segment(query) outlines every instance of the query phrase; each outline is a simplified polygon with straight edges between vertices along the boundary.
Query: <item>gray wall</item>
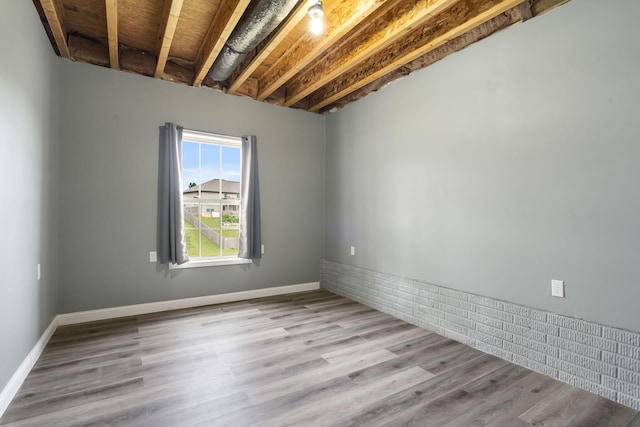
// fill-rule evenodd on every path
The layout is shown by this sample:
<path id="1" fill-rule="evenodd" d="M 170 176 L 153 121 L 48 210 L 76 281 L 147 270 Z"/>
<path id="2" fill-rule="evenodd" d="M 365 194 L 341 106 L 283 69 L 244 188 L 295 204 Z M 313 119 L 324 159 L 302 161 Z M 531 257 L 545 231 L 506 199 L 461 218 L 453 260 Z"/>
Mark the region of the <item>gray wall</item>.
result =
<path id="1" fill-rule="evenodd" d="M 0 155 L 0 223 L 3 227 L 0 242 L 0 332 L 0 390 L 4 387 L 55 315 L 57 308 L 57 262 L 56 251 L 57 223 L 58 61 L 53 52 L 32 3 L 22 0 L 3 1 L 0 16 L 0 56 Z M 42 279 L 38 282 L 36 266 L 42 264 Z"/>
<path id="2" fill-rule="evenodd" d="M 60 312 L 68 312 L 319 281 L 319 265 L 324 249 L 324 175 L 325 119 L 321 116 L 270 105 L 201 88 L 194 88 L 64 60 L 61 64 L 60 175 Z M 188 128 L 230 135 L 254 134 L 258 136 L 263 238 L 265 254 L 259 265 L 200 268 L 167 272 L 149 261 L 149 251 L 156 249 L 156 211 L 158 144 L 158 128 L 168 120 Z"/>
<path id="3" fill-rule="evenodd" d="M 640 119 L 640 59 L 638 52 L 640 3 L 633 0 L 618 0 L 612 3 L 576 0 L 535 19 L 500 32 L 327 117 L 326 258 L 333 261 L 425 281 L 444 286 L 640 332 L 638 306 L 640 299 L 640 191 Z M 566 280 L 566 300 L 550 297 L 550 279 Z M 349 256 L 349 246 L 356 245 L 356 256 Z"/>

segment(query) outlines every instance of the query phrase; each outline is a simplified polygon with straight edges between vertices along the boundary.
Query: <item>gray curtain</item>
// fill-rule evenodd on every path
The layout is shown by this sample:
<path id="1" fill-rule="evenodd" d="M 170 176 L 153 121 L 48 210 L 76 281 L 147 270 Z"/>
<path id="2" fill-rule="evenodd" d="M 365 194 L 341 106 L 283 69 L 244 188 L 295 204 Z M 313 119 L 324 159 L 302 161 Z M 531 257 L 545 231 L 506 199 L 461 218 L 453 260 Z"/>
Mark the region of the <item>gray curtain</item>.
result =
<path id="1" fill-rule="evenodd" d="M 259 189 L 258 176 L 257 143 L 256 136 L 242 136 L 242 166 L 241 211 L 241 223 L 239 239 L 239 258 L 252 259 L 257 259 L 261 258 L 261 234 Z"/>
<path id="2" fill-rule="evenodd" d="M 183 204 L 181 166 L 181 148 L 183 128 L 171 123 L 166 123 L 160 130 L 159 176 L 158 189 L 158 257 L 160 264 L 182 264 L 189 261 L 186 247 L 183 220 Z"/>

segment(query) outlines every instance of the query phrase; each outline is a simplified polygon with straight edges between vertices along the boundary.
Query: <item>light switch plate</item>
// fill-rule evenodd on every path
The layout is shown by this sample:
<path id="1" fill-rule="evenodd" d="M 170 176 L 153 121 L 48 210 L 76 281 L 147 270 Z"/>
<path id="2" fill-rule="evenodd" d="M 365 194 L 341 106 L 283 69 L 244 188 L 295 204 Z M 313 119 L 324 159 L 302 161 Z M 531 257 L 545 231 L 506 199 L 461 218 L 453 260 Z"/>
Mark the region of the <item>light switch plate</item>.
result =
<path id="1" fill-rule="evenodd" d="M 564 281 L 560 280 L 552 280 L 552 296 L 563 298 L 565 297 L 564 288 Z"/>
<path id="2" fill-rule="evenodd" d="M 157 252 L 155 251 L 150 251 L 149 254 L 149 261 L 152 262 L 157 262 Z"/>
<path id="3" fill-rule="evenodd" d="M 355 254 L 355 246 L 351 246 L 350 251 L 350 253 L 353 257 Z"/>

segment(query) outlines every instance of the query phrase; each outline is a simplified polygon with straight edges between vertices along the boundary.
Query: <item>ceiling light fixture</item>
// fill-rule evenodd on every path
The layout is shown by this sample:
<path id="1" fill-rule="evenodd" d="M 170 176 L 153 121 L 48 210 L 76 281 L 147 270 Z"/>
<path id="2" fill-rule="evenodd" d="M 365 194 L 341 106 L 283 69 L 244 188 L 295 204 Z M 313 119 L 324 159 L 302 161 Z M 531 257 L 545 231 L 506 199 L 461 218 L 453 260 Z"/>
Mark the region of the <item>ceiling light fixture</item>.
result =
<path id="1" fill-rule="evenodd" d="M 324 14 L 323 8 L 321 0 L 317 0 L 308 10 L 308 13 L 311 18 L 310 29 L 313 34 L 318 35 L 323 31 L 324 26 L 322 18 L 323 18 Z"/>

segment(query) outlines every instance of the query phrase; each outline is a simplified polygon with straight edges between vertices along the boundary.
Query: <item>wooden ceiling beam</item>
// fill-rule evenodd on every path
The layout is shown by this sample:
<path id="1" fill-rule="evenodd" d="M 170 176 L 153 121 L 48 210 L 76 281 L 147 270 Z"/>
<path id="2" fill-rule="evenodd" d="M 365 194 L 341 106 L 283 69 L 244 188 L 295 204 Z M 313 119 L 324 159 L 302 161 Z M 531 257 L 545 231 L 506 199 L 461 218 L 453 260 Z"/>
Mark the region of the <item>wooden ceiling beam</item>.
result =
<path id="1" fill-rule="evenodd" d="M 525 0 L 463 0 L 441 14 L 433 25 L 425 25 L 415 30 L 399 41 L 367 59 L 337 80 L 324 86 L 310 95 L 310 111 L 314 112 L 395 70 L 478 26 L 500 14 L 522 3 Z"/>
<path id="2" fill-rule="evenodd" d="M 200 86 L 236 25 L 249 4 L 251 0 L 224 0 L 214 19 L 207 35 L 198 55 L 195 78 L 192 86 Z"/>
<path id="3" fill-rule="evenodd" d="M 314 66 L 303 72 L 287 85 L 287 98 L 284 106 L 291 106 L 297 102 L 372 55 L 393 44 L 401 38 L 433 18 L 460 0 L 403 0 L 393 7 L 380 14 L 369 24 L 332 51 Z"/>
<path id="4" fill-rule="evenodd" d="M 63 11 L 59 2 L 55 0 L 39 0 L 52 32 L 59 51 L 62 57 L 69 59 L 71 59 L 71 55 L 68 46 L 66 36 L 66 31 L 62 15 Z"/>
<path id="5" fill-rule="evenodd" d="M 325 13 L 326 34 L 318 36 L 306 33 L 300 41 L 282 55 L 265 74 L 265 78 L 261 82 L 261 89 L 258 95 L 258 100 L 264 100 L 275 91 L 341 39 L 345 35 L 384 4 L 386 0 L 337 0 L 334 7 Z"/>
<path id="6" fill-rule="evenodd" d="M 157 43 L 156 50 L 158 53 L 157 63 L 154 75 L 155 78 L 161 78 L 163 75 L 168 56 L 175 32 L 177 24 L 183 4 L 183 0 L 165 0 L 162 21 Z"/>
<path id="7" fill-rule="evenodd" d="M 105 0 L 107 26 L 108 42 L 110 61 L 110 67 L 113 69 L 119 69 L 119 53 L 118 30 L 118 17 L 117 0 Z"/>
<path id="8" fill-rule="evenodd" d="M 308 14 L 308 2 L 303 1 L 298 7 L 287 19 L 284 24 L 280 27 L 276 33 L 267 43 L 264 47 L 246 67 L 229 87 L 228 92 L 235 94 L 241 88 L 243 84 L 261 64 L 265 61 L 275 48 L 281 44 L 287 36 Z"/>

